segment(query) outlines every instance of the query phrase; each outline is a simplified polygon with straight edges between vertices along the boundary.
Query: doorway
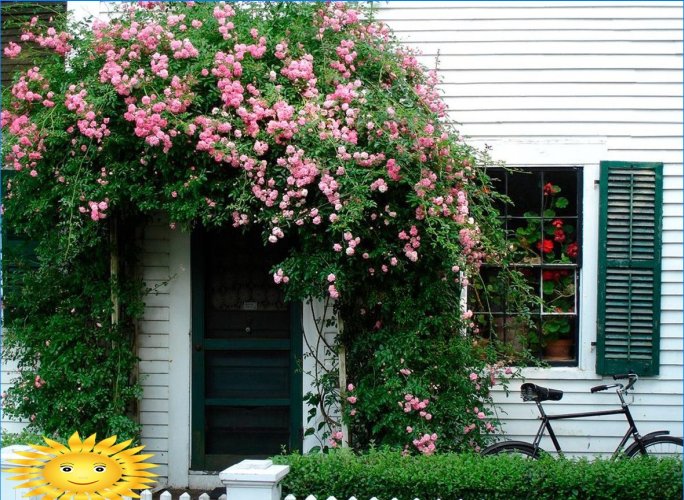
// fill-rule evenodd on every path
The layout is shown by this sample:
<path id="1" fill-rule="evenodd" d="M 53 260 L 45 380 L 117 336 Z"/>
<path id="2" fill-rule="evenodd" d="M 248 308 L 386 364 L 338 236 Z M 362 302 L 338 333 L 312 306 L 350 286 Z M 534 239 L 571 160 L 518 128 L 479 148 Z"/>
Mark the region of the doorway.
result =
<path id="1" fill-rule="evenodd" d="M 192 244 L 192 349 L 192 469 L 218 471 L 245 459 L 266 458 L 280 453 L 282 449 L 292 451 L 301 449 L 302 401 L 301 355 L 302 351 L 301 303 L 285 303 L 282 289 L 274 283 L 269 269 L 284 257 L 283 248 L 265 247 L 257 231 L 243 233 L 234 229 L 198 230 L 193 233 Z"/>

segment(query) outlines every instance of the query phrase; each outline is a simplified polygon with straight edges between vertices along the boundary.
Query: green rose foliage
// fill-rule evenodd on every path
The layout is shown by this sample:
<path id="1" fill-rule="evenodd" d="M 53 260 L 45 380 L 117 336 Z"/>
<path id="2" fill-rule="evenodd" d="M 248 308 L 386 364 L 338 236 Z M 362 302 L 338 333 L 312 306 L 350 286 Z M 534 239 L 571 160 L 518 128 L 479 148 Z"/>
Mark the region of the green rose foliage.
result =
<path id="1" fill-rule="evenodd" d="M 345 416 L 354 430 L 353 444 L 366 448 L 372 441 L 421 452 L 479 446 L 496 423 L 488 418 L 489 387 L 499 368 L 492 347 L 478 347 L 471 336 L 470 312 L 463 312 L 461 291 L 485 259 L 500 263 L 505 246 L 486 173 L 488 155 L 465 144 L 448 122 L 434 73 L 426 72 L 385 26 L 373 21 L 373 11 L 350 4 L 310 3 L 144 3 L 134 6 L 123 5 L 117 18 L 88 27 L 55 21 L 56 31 L 29 22 L 19 57 L 34 57 L 37 66 L 15 77 L 15 84 L 6 90 L 2 120 L 4 161 L 16 171 L 5 193 L 6 226 L 16 233 L 39 241 L 37 267 L 9 276 L 7 356 L 19 361 L 21 376 L 5 400 L 8 415 L 32 418 L 33 424 L 49 433 L 131 433 L 136 426 L 125 418 L 139 393 L 131 373 L 136 361 L 132 352 L 133 324 L 140 316 L 144 289 L 135 272 L 134 231 L 152 213 L 166 212 L 175 230 L 230 225 L 261 230 L 265 245 L 287 245 L 288 257 L 272 270 L 290 300 L 331 296 L 343 321 L 349 382 L 356 386 L 353 397 L 343 391 Z M 120 270 L 111 273 L 112 234 L 116 222 Z M 116 300 L 121 311 L 119 323 L 109 320 Z"/>

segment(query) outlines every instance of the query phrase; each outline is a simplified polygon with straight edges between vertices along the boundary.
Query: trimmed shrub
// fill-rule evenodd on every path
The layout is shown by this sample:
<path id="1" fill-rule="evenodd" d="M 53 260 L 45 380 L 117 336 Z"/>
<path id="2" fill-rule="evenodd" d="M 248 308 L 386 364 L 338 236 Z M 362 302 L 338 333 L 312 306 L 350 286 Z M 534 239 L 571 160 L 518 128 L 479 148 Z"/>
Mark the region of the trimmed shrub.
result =
<path id="1" fill-rule="evenodd" d="M 537 461 L 511 456 L 484 457 L 473 454 L 445 454 L 429 456 L 403 456 L 397 452 L 375 451 L 362 455 L 357 455 L 345 450 L 325 455 L 292 455 L 276 457 L 274 462 L 290 465 L 291 470 L 283 482 L 283 495 L 294 494 L 299 499 L 311 494 L 319 498 L 333 497 L 344 499 L 354 496 L 360 499 L 376 498 L 381 499 L 465 499 L 608 499 L 625 498 L 654 499 L 682 499 L 682 461 L 678 459 L 658 459 L 650 457 L 616 461 L 599 459 L 593 461 L 547 458 Z"/>

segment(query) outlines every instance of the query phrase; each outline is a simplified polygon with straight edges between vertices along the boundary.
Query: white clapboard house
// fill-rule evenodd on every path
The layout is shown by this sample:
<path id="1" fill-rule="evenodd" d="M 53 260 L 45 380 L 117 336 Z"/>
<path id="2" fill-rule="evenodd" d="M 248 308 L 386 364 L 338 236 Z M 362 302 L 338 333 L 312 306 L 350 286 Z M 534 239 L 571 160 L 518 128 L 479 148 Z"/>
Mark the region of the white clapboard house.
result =
<path id="1" fill-rule="evenodd" d="M 571 351 L 552 361 L 549 368 L 524 370 L 529 381 L 566 391 L 563 400 L 552 405 L 561 413 L 615 405 L 615 393 L 589 394 L 589 387 L 602 383 L 603 375 L 634 367 L 642 373 L 631 409 L 643 432 L 665 428 L 682 435 L 682 245 L 683 241 L 682 156 L 682 3 L 671 1 L 452 2 L 394 1 L 376 3 L 376 13 L 409 45 L 422 51 L 421 62 L 439 70 L 451 117 L 470 144 L 491 146 L 492 157 L 532 172 L 524 180 L 501 177 L 509 196 L 538 199 L 546 182 L 561 185 L 570 202 L 566 216 L 578 229 L 578 260 L 562 270 L 576 284 L 575 305 L 564 313 L 570 327 Z M 308 410 L 301 401 L 311 380 L 294 369 L 308 338 L 313 340 L 323 307 L 300 304 L 265 314 L 258 301 L 268 299 L 269 289 L 259 277 L 258 251 L 249 240 L 231 246 L 242 268 L 241 288 L 220 293 L 246 293 L 248 310 L 227 313 L 214 305 L 228 297 L 215 295 L 207 282 L 221 279 L 222 264 L 209 249 L 221 244 L 199 236 L 170 229 L 162 213 L 144 229 L 144 277 L 148 285 L 160 285 L 160 293 L 148 296 L 137 343 L 143 394 L 139 412 L 143 442 L 155 456 L 162 482 L 175 487 L 218 487 L 216 472 L 243 456 L 278 453 L 281 442 L 306 451 L 315 441 L 301 436 Z M 565 451 L 588 457 L 613 451 L 626 427 L 622 416 L 560 422 L 555 427 Z M 514 382 L 510 396 L 496 392 L 509 438 L 530 440 L 537 428 L 535 405 L 522 402 Z M 250 343 L 223 340 L 221 323 L 226 321 L 252 328 Z M 67 6 L 83 15 L 107 16 L 108 4 L 97 2 L 67 2 Z M 260 340 L 258 331 L 274 321 L 281 329 Z M 540 321 L 554 320 L 553 311 L 540 311 Z M 3 367 L 3 388 L 11 378 L 11 367 Z M 17 430 L 21 424 L 2 420 L 5 430 Z M 533 271 L 540 274 L 548 270 L 541 263 Z"/>

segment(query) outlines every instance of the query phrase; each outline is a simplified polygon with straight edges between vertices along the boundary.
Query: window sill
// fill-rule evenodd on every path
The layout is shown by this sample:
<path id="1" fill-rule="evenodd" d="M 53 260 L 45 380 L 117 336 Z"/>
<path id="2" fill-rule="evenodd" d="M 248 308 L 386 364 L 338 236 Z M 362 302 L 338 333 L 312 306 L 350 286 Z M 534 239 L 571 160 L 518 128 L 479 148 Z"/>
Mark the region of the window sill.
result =
<path id="1" fill-rule="evenodd" d="M 560 367 L 536 368 L 538 367 L 523 368 L 521 372 L 522 376 L 528 379 L 547 380 L 601 380 L 603 376 L 596 374 L 595 370 L 586 370 L 579 367 Z"/>

